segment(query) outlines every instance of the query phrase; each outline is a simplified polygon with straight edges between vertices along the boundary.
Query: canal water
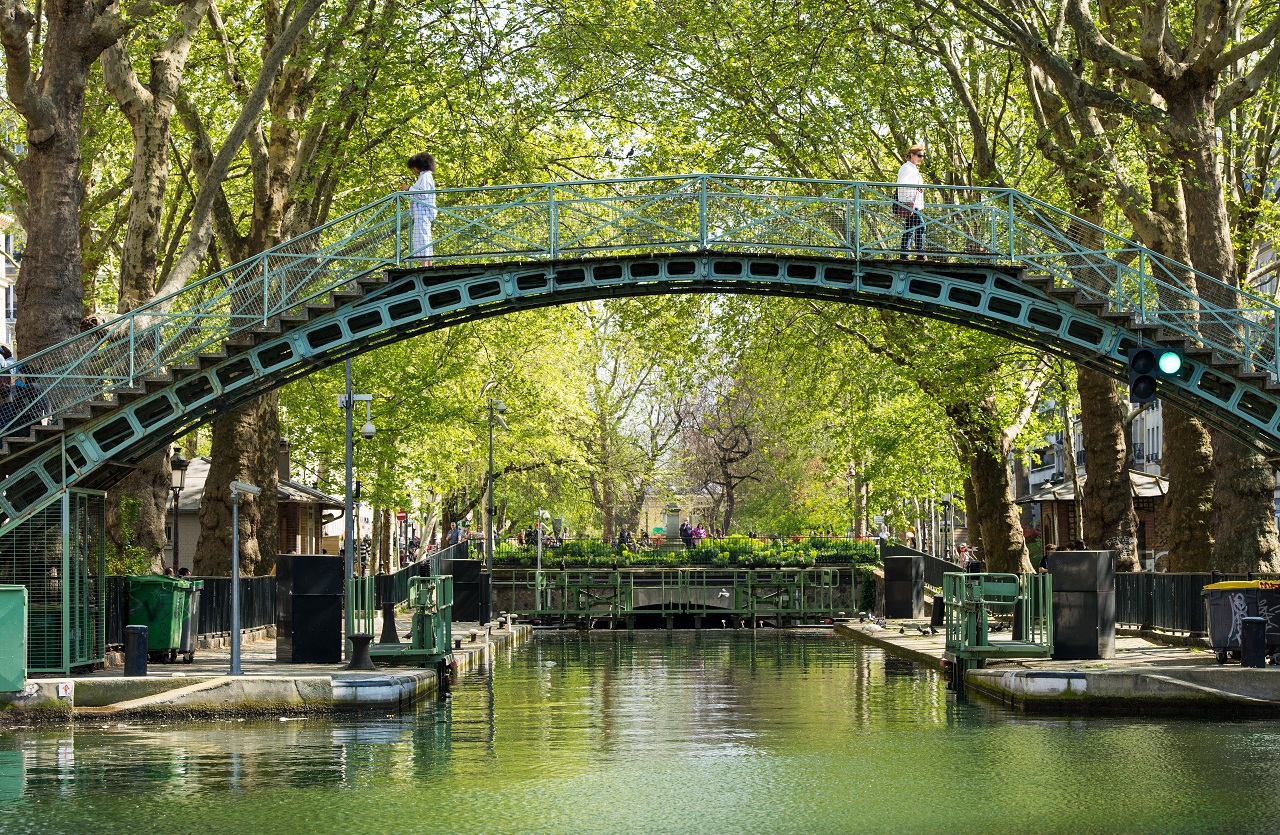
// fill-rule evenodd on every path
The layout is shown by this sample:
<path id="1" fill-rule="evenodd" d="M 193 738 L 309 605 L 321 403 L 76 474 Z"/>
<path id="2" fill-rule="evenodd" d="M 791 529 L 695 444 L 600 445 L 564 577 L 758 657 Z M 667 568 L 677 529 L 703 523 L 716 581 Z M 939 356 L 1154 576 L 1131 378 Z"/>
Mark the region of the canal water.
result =
<path id="1" fill-rule="evenodd" d="M 1031 719 L 980 704 L 958 703 L 935 672 L 820 632 L 715 632 L 553 633 L 497 656 L 490 667 L 464 677 L 449 700 L 422 704 L 414 715 L 99 727 L 0 733 L 0 833 L 349 833 L 456 832 L 545 833 L 1247 832 L 1280 832 L 1280 733 L 1274 723 L 1108 719 Z"/>

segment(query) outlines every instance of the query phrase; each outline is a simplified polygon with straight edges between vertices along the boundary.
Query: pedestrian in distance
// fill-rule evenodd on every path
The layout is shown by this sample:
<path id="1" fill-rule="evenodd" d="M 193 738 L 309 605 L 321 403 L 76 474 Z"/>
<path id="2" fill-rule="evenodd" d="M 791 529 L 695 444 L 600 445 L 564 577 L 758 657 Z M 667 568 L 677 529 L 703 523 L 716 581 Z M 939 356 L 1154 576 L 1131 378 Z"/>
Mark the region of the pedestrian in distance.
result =
<path id="1" fill-rule="evenodd" d="M 409 257 L 418 261 L 419 266 L 426 267 L 431 266 L 433 253 L 432 224 L 437 216 L 435 175 L 436 161 L 432 154 L 423 152 L 409 157 L 406 164 L 417 180 L 406 189 L 411 193 L 409 200 L 409 208 L 412 219 L 412 237 Z"/>
<path id="2" fill-rule="evenodd" d="M 925 146 L 917 143 L 909 149 L 897 176 L 897 187 L 895 197 L 894 212 L 903 223 L 904 229 L 901 240 L 900 249 L 906 258 L 914 248 L 919 260 L 928 260 L 924 253 L 924 221 L 923 217 L 924 199 L 923 178 L 918 166 L 926 157 Z"/>
<path id="3" fill-rule="evenodd" d="M 1050 568 L 1051 554 L 1057 550 L 1057 545 L 1053 543 L 1045 543 L 1043 553 L 1038 565 L 1038 573 L 1043 574 L 1049 573 Z"/>

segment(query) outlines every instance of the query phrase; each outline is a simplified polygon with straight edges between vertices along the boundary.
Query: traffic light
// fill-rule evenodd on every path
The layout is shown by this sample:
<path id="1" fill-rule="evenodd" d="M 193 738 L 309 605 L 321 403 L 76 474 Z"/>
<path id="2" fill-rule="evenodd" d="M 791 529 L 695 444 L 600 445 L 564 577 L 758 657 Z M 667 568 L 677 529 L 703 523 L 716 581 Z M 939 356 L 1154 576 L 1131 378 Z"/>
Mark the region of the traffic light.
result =
<path id="1" fill-rule="evenodd" d="M 1178 352 L 1171 350 L 1164 350 L 1158 358 L 1157 365 L 1162 376 L 1177 376 L 1182 369 L 1183 363 L 1183 358 Z"/>
<path id="2" fill-rule="evenodd" d="M 1158 380 L 1163 377 L 1176 377 L 1182 372 L 1184 363 L 1181 354 L 1174 350 L 1138 346 L 1127 350 L 1128 365 L 1129 397 L 1131 403 L 1139 404 L 1153 401 L 1157 398 Z"/>
<path id="3" fill-rule="evenodd" d="M 1141 404 L 1157 400 L 1157 375 L 1159 358 L 1155 350 L 1145 347 L 1129 348 L 1127 352 L 1128 363 L 1129 399 L 1131 403 Z"/>

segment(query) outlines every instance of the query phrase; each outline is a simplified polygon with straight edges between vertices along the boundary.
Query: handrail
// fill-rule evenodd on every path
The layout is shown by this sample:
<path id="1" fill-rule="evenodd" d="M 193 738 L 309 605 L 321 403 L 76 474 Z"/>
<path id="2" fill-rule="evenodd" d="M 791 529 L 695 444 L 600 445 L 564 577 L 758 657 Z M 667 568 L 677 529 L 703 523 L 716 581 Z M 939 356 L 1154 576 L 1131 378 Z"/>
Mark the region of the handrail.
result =
<path id="1" fill-rule="evenodd" d="M 432 261 L 436 264 L 541 262 L 606 253 L 648 254 L 711 251 L 830 256 L 858 261 L 901 257 L 902 224 L 894 215 L 896 184 L 888 183 L 709 174 L 438 189 Z M 60 415 L 220 347 L 228 339 L 322 301 L 373 271 L 411 264 L 412 193 L 399 191 L 20 361 L 8 371 L 25 379 L 27 391 L 0 410 L 0 436 L 45 417 Z M 924 232 L 933 260 L 1011 266 L 1052 276 L 1056 282 L 1241 361 L 1245 368 L 1279 375 L 1280 319 L 1276 303 L 1231 286 L 1022 192 L 994 187 L 925 186 Z"/>

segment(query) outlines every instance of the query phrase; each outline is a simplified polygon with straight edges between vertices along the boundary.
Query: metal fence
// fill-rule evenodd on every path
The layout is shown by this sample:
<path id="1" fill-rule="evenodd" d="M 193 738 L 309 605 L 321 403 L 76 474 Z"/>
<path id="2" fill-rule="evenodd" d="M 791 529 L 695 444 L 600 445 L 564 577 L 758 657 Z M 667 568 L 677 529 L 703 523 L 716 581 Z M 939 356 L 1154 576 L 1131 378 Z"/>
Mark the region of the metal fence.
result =
<path id="1" fill-rule="evenodd" d="M 375 587 L 376 607 L 380 609 L 389 603 L 399 605 L 407 601 L 409 597 L 410 581 L 413 577 L 429 576 L 431 572 L 431 562 L 428 558 L 410 564 L 391 574 L 374 575 Z"/>
<path id="2" fill-rule="evenodd" d="M 924 571 L 924 583 L 941 593 L 944 586 L 944 575 L 948 573 L 964 572 L 964 568 L 954 562 L 929 555 L 925 555 L 923 559 Z"/>
<path id="3" fill-rule="evenodd" d="M 1116 574 L 1116 623 L 1128 627 L 1189 634 L 1207 632 L 1206 609 L 1202 594 L 1203 586 L 1217 582 L 1256 579 L 1275 575 L 1207 573 L 1124 573 Z"/>
<path id="4" fill-rule="evenodd" d="M 198 635 L 225 634 L 231 630 L 231 577 L 191 577 L 204 583 L 201 593 L 197 631 Z M 241 578 L 241 629 L 251 629 L 276 624 L 276 578 L 271 576 Z M 121 645 L 129 616 L 129 601 L 126 576 L 113 575 L 106 578 L 104 599 L 106 611 L 105 633 L 107 645 Z"/>

